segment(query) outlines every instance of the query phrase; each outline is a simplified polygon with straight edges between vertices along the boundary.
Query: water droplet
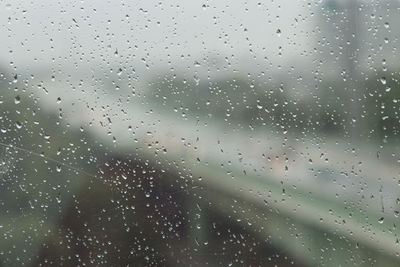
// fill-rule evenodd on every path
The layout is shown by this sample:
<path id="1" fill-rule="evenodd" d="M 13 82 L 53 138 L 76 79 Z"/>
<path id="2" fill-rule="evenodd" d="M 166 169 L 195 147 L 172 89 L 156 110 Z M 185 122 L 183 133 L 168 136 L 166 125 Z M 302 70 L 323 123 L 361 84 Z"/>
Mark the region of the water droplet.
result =
<path id="1" fill-rule="evenodd" d="M 17 129 L 21 129 L 22 128 L 22 124 L 18 121 L 17 120 L 15 124 Z"/>
<path id="2" fill-rule="evenodd" d="M 193 78 L 196 84 L 196 86 L 198 86 L 200 82 L 200 78 L 195 75 Z"/>
<path id="3" fill-rule="evenodd" d="M 377 221 L 381 224 L 384 222 L 384 217 L 382 217 Z"/>
<path id="4" fill-rule="evenodd" d="M 381 77 L 380 80 L 380 82 L 384 85 L 386 85 L 387 81 L 385 77 Z"/>
<path id="5" fill-rule="evenodd" d="M 16 103 L 14 104 L 19 104 L 21 101 L 20 97 L 18 94 L 15 98 L 14 102 Z"/>

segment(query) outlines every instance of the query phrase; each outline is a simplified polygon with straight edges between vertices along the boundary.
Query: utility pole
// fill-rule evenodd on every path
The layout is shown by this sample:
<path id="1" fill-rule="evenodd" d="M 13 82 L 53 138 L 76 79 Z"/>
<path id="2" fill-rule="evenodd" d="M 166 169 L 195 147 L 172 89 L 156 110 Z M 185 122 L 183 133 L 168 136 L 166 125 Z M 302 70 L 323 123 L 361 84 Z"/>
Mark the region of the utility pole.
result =
<path id="1" fill-rule="evenodd" d="M 347 74 L 346 88 L 349 98 L 349 105 L 347 123 L 347 132 L 354 138 L 359 137 L 365 129 L 364 130 L 365 122 L 363 116 L 363 100 L 364 96 L 362 90 L 362 86 L 360 86 L 359 73 L 357 70 L 359 63 L 359 58 L 360 46 L 359 41 L 360 27 L 360 19 L 357 0 L 348 0 L 343 3 L 346 18 L 345 16 L 343 27 L 344 49 L 343 54 L 343 66 Z"/>
<path id="2" fill-rule="evenodd" d="M 363 117 L 363 101 L 364 95 L 360 84 L 358 68 L 359 64 L 360 42 L 359 44 L 360 24 L 359 4 L 358 0 L 326 0 L 324 4 L 325 17 L 321 16 L 320 26 L 323 32 L 323 37 L 327 39 L 331 45 L 329 52 L 322 53 L 322 57 L 328 57 L 324 60 L 327 68 L 334 72 L 334 76 L 337 80 L 344 79 L 344 88 L 339 87 L 335 88 L 337 96 L 343 97 L 339 101 L 343 106 L 343 110 L 345 114 L 343 125 L 346 135 L 355 138 L 359 136 L 365 129 L 365 121 Z M 336 59 L 330 59 L 332 50 L 337 55 Z"/>

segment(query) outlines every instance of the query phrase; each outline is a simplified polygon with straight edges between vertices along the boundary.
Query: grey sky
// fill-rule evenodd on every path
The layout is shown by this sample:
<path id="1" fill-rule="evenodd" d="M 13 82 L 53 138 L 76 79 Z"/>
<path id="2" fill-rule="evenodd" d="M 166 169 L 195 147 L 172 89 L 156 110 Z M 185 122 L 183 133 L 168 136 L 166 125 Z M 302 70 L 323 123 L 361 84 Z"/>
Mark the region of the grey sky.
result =
<path id="1" fill-rule="evenodd" d="M 194 61 L 203 64 L 202 58 L 211 54 L 222 58 L 227 57 L 227 61 L 231 63 L 232 69 L 253 65 L 258 62 L 275 67 L 305 57 L 314 43 L 312 32 L 314 4 L 308 5 L 306 1 L 259 1 L 210 1 L 148 1 L 57 1 L 47 0 L 32 2 L 14 0 L 0 2 L 0 28 L 2 39 L 0 43 L 0 62 L 5 65 L 12 61 L 19 71 L 40 66 L 51 66 L 56 69 L 76 65 L 82 66 L 86 65 L 129 64 L 135 65 L 139 69 L 147 64 L 150 70 L 172 66 L 176 68 L 195 68 Z M 117 50 L 118 57 L 114 56 Z"/>

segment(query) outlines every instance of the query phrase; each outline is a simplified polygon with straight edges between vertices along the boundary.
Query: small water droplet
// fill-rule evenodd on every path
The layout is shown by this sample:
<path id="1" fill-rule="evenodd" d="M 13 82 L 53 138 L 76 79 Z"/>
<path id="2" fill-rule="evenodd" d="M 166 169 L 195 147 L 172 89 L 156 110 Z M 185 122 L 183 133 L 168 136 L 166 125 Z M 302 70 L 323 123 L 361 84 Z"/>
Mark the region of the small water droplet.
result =
<path id="1" fill-rule="evenodd" d="M 196 86 L 198 86 L 200 82 L 200 78 L 195 75 L 193 78 L 196 84 Z"/>
<path id="2" fill-rule="evenodd" d="M 17 120 L 15 124 L 17 129 L 21 129 L 22 128 L 22 124 L 18 121 Z"/>

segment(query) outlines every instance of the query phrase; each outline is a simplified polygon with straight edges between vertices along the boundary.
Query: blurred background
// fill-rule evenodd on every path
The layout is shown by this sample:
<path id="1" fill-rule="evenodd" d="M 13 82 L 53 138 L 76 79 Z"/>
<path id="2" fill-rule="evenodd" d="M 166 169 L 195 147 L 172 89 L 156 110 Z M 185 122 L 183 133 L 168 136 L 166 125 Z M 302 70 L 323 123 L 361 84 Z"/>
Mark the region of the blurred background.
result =
<path id="1" fill-rule="evenodd" d="M 0 1 L 0 160 L 0 266 L 399 266 L 400 163 L 400 51 L 400 2 L 396 0 L 374 1 L 370 0 L 270 1 L 96 1 L 6 1 Z"/>

